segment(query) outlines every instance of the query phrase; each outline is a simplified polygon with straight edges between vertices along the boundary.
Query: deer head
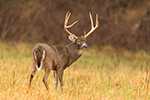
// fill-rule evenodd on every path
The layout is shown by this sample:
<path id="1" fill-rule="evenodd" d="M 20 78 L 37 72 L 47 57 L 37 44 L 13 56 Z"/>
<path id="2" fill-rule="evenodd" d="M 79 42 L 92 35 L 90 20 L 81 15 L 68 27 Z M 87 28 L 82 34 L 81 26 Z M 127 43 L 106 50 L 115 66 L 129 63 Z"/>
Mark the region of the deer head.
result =
<path id="1" fill-rule="evenodd" d="M 92 16 L 90 12 L 89 13 L 90 18 L 91 22 L 91 30 L 86 34 L 85 30 L 84 33 L 84 35 L 79 37 L 78 37 L 70 32 L 68 29 L 69 28 L 76 24 L 78 21 L 78 20 L 71 24 L 72 25 L 67 25 L 68 21 L 70 17 L 71 13 L 67 12 L 65 19 L 64 28 L 69 35 L 69 39 L 74 43 L 75 43 L 75 44 L 79 49 L 83 49 L 87 48 L 86 39 L 89 35 L 97 29 L 99 25 L 98 18 L 98 14 L 96 14 L 96 24 L 94 28 L 94 26 Z"/>

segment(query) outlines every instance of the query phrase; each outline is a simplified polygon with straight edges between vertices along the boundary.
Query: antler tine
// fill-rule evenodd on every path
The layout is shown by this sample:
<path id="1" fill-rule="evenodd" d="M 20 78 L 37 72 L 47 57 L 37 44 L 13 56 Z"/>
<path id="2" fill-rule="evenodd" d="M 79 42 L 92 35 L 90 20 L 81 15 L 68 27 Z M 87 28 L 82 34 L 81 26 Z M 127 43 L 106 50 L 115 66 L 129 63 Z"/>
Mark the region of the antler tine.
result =
<path id="1" fill-rule="evenodd" d="M 68 21 L 71 15 L 71 13 L 67 12 L 66 19 L 66 28 L 70 28 L 71 27 L 79 21 L 77 20 L 73 23 L 71 25 L 67 26 Z"/>
<path id="2" fill-rule="evenodd" d="M 70 17 L 70 13 L 68 11 L 66 14 L 65 20 L 64 27 L 67 25 L 68 21 L 68 17 Z"/>
<path id="3" fill-rule="evenodd" d="M 96 14 L 96 24 L 94 28 L 94 26 L 92 16 L 90 11 L 89 14 L 91 22 L 91 29 L 85 36 L 84 34 L 84 38 L 86 38 L 93 32 L 97 29 L 99 25 L 98 18 L 98 14 Z"/>
<path id="4" fill-rule="evenodd" d="M 98 15 L 97 13 L 96 15 L 96 27 L 98 27 L 99 26 Z"/>
<path id="5" fill-rule="evenodd" d="M 68 26 L 66 26 L 66 28 L 70 28 L 71 27 L 79 21 L 77 19 L 75 22 Z"/>
<path id="6" fill-rule="evenodd" d="M 72 25 L 67 26 L 68 21 L 71 15 L 71 13 L 67 12 L 66 15 L 65 19 L 64 28 L 68 34 L 72 35 L 73 37 L 77 39 L 78 37 L 73 34 L 72 33 L 68 31 L 68 28 L 72 27 L 72 26 L 78 22 L 78 20 L 71 24 Z"/>
<path id="7" fill-rule="evenodd" d="M 86 33 L 84 30 L 84 35 L 85 37 Z"/>
<path id="8" fill-rule="evenodd" d="M 89 14 L 91 22 L 91 28 L 95 27 L 94 26 L 93 21 L 93 19 L 90 11 Z"/>

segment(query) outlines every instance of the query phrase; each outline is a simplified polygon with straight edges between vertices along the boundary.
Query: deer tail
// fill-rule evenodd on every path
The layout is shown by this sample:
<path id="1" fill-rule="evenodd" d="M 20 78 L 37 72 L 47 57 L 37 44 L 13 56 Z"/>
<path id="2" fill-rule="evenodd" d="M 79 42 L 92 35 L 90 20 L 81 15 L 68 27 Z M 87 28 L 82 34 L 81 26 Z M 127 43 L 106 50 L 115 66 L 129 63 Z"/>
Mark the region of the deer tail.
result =
<path id="1" fill-rule="evenodd" d="M 43 61 L 45 58 L 45 50 L 42 49 L 41 51 L 41 48 L 38 48 L 38 49 L 34 51 L 34 57 L 37 61 L 36 67 L 39 72 L 42 68 L 43 66 Z"/>

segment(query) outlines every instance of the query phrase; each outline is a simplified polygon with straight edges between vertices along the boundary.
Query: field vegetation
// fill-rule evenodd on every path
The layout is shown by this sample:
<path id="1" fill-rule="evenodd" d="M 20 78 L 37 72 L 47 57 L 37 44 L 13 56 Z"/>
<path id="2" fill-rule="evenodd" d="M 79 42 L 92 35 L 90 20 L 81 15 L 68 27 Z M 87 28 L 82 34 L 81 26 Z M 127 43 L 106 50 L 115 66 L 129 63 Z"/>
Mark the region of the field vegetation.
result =
<path id="1" fill-rule="evenodd" d="M 146 100 L 150 99 L 150 90 L 149 86 L 150 82 L 150 52 L 146 52 L 141 50 L 135 52 L 131 52 L 124 50 L 117 50 L 109 46 L 102 47 L 100 50 L 95 47 L 91 47 L 85 51 L 81 58 L 68 68 L 64 71 L 64 91 L 62 94 L 59 86 L 56 92 L 54 86 L 54 79 L 52 71 L 48 79 L 50 90 L 48 91 L 46 90 L 42 81 L 44 75 L 44 71 L 37 72 L 32 82 L 32 86 L 30 90 L 28 90 L 29 77 L 31 72 L 32 54 L 32 49 L 35 44 L 21 43 L 0 43 L 0 99 L 3 100 L 33 100 L 31 99 L 38 100 L 118 100 Z"/>

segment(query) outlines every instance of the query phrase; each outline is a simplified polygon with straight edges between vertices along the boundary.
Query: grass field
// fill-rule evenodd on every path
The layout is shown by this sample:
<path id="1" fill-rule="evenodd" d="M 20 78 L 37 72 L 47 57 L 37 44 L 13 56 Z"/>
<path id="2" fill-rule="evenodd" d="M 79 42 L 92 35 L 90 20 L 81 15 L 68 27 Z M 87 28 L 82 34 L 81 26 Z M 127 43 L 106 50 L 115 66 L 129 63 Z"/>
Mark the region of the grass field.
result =
<path id="1" fill-rule="evenodd" d="M 22 43 L 17 44 L 7 43 L 0 43 L 0 100 L 32 100 L 30 99 L 39 100 L 97 100 L 146 100 L 150 99 L 150 86 L 149 88 L 150 82 L 150 52 L 141 51 L 133 52 L 129 52 L 124 50 L 120 51 L 116 51 L 116 50 L 108 46 L 104 47 L 100 50 L 94 49 L 87 49 L 84 53 L 81 58 L 68 68 L 64 71 L 64 91 L 65 92 L 61 93 L 59 85 L 57 91 L 55 91 L 54 86 L 54 78 L 52 72 L 51 73 L 48 80 L 50 89 L 49 91 L 46 90 L 42 81 L 44 75 L 44 71 L 37 72 L 32 82 L 32 86 L 30 90 L 28 90 L 28 86 L 29 78 L 31 72 L 32 54 L 32 49 L 34 45 Z"/>

